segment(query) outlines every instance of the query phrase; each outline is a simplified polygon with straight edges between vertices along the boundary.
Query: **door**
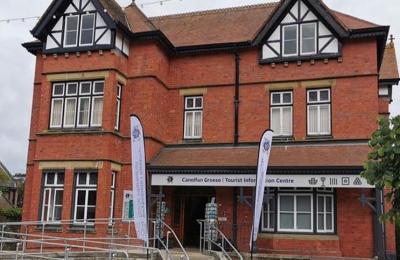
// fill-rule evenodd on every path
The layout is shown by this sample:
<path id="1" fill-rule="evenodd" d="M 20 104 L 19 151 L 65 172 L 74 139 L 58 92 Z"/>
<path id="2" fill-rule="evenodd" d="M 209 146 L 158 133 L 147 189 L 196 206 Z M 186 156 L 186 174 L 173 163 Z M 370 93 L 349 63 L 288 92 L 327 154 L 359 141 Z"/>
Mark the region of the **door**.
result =
<path id="1" fill-rule="evenodd" d="M 185 201 L 184 222 L 184 238 L 183 242 L 185 247 L 198 247 L 200 240 L 200 226 L 197 220 L 204 219 L 205 215 L 205 210 L 206 204 L 210 198 L 203 196 L 194 196 L 192 197 L 186 197 Z"/>

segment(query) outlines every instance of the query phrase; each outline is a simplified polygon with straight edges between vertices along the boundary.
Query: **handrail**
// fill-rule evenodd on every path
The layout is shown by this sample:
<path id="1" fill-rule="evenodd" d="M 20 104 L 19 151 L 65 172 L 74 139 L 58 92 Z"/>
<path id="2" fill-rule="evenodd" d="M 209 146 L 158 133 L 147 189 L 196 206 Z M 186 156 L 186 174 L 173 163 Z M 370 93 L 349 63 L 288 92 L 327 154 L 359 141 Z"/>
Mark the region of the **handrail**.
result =
<path id="1" fill-rule="evenodd" d="M 223 232 L 216 227 L 212 226 L 211 228 L 215 229 L 221 236 L 223 239 L 224 242 L 225 240 L 228 244 L 233 250 L 239 258 L 241 260 L 243 260 L 243 258 L 239 252 L 236 248 L 227 238 L 223 233 Z"/>
<path id="2" fill-rule="evenodd" d="M 173 229 L 167 224 L 164 221 L 160 220 L 153 220 L 153 222 L 155 225 L 157 221 L 168 229 L 175 239 L 184 255 L 186 258 L 186 260 L 189 260 L 189 257 L 187 253 L 179 239 Z M 159 237 L 158 239 L 161 241 L 161 240 Z M 167 251 L 169 250 L 167 249 L 166 249 Z"/>

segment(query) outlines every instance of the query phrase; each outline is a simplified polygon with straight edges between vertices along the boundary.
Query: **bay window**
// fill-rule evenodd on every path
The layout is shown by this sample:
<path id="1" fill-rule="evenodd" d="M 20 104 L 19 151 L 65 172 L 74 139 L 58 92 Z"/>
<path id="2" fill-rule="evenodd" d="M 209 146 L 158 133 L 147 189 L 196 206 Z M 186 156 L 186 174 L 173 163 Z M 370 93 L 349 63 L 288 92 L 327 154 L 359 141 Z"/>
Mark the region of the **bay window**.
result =
<path id="1" fill-rule="evenodd" d="M 55 83 L 53 85 L 50 118 L 50 128 L 80 128 L 101 127 L 102 125 L 103 108 L 104 88 L 104 81 L 86 81 L 82 82 L 77 82 Z"/>
<path id="2" fill-rule="evenodd" d="M 286 91 L 284 92 L 272 92 L 271 95 L 270 119 L 271 124 L 271 128 L 276 136 L 292 136 L 292 121 L 293 123 L 292 114 L 293 110 L 292 106 L 293 104 L 292 95 L 292 91 Z"/>
<path id="3" fill-rule="evenodd" d="M 184 128 L 184 139 L 200 139 L 202 136 L 202 128 L 203 106 L 203 96 L 197 96 L 195 97 L 185 97 Z"/>
<path id="4" fill-rule="evenodd" d="M 42 198 L 41 219 L 42 222 L 59 223 L 62 218 L 63 197 L 64 189 L 64 172 L 58 172 L 50 171 L 44 173 L 43 178 Z"/>
<path id="5" fill-rule="evenodd" d="M 86 222 L 90 224 L 94 223 L 96 209 L 97 193 L 97 172 L 87 171 L 78 171 L 75 176 L 76 178 L 75 186 L 74 209 L 74 224 L 83 224 Z"/>
<path id="6" fill-rule="evenodd" d="M 275 188 L 265 195 L 263 207 L 263 212 L 261 222 L 261 232 L 286 233 L 293 233 L 330 234 L 335 232 L 335 210 L 334 189 L 293 188 Z"/>
<path id="7" fill-rule="evenodd" d="M 315 89 L 307 91 L 307 115 L 308 135 L 331 135 L 331 104 L 330 89 Z"/>

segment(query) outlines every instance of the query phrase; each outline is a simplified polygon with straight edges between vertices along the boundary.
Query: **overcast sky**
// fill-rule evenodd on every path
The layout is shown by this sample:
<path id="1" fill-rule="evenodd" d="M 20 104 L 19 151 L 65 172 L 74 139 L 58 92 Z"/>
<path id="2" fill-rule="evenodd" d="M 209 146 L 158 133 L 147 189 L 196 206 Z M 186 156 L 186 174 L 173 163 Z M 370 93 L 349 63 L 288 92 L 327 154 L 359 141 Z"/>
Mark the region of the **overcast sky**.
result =
<path id="1" fill-rule="evenodd" d="M 25 172 L 32 97 L 32 88 L 35 58 L 21 47 L 21 43 L 32 39 L 29 32 L 38 20 L 28 20 L 24 22 L 0 22 L 0 74 L 1 78 L 0 91 L 0 159 L 13 173 L 20 172 Z M 391 25 L 391 32 L 396 38 L 400 38 L 400 21 L 398 17 L 400 10 L 399 0 L 324 0 L 331 8 L 383 25 Z M 153 16 L 192 11 L 251 4 L 270 2 L 266 0 L 173 0 L 162 4 L 143 5 L 143 11 L 149 16 Z M 52 0 L 0 0 L 0 20 L 19 17 L 40 16 L 48 6 Z M 393 114 L 400 114 L 400 91 L 395 91 L 395 100 L 391 108 Z M 122 5 L 126 7 L 132 0 L 117 0 Z M 153 2 L 155 0 L 136 0 L 137 4 Z M 400 51 L 400 39 L 396 43 L 396 47 Z"/>

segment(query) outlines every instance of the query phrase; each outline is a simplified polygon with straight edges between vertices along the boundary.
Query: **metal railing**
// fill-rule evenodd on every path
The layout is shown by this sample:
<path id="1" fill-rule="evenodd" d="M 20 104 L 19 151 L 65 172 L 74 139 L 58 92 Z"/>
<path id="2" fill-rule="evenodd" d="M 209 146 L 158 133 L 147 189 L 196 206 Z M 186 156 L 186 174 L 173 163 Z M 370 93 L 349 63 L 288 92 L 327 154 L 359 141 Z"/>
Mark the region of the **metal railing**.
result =
<path id="1" fill-rule="evenodd" d="M 197 220 L 200 226 L 200 251 L 202 252 L 206 251 L 210 252 L 214 251 L 213 248 L 213 244 L 227 259 L 231 260 L 235 257 L 241 260 L 243 260 L 243 256 L 240 253 L 220 229 L 213 225 L 209 225 L 209 230 L 206 229 L 206 225 L 207 220 Z M 210 234 L 214 230 L 214 235 Z"/>
<path id="2" fill-rule="evenodd" d="M 148 259 L 158 255 L 162 257 L 162 253 L 159 249 L 141 244 L 144 242 L 132 236 L 132 220 L 128 219 L 90 219 L 78 223 L 73 220 L 65 220 L 54 222 L 31 221 L 19 222 L 0 223 L 0 256 L 13 256 L 17 259 L 22 259 L 25 257 L 31 257 L 45 259 L 68 259 L 71 254 L 83 253 L 108 255 L 109 260 L 117 256 L 128 258 L 130 254 L 137 254 L 146 255 Z M 172 234 L 183 250 L 186 259 L 189 259 L 180 242 L 171 228 L 164 223 L 165 227 L 169 228 L 168 235 Z M 157 240 L 160 238 L 154 237 L 149 240 Z"/>
<path id="3" fill-rule="evenodd" d="M 162 220 L 152 220 L 153 225 L 154 229 L 153 231 L 154 233 L 154 241 L 153 247 L 155 247 L 156 240 L 164 247 L 166 254 L 166 259 L 171 259 L 170 254 L 169 248 L 170 244 L 169 238 L 172 233 L 175 242 L 178 244 L 180 251 L 184 254 L 180 256 L 180 259 L 184 259 L 189 260 L 189 257 L 181 242 L 172 228 Z M 167 230 L 166 235 L 166 239 L 165 237 L 166 242 L 164 243 L 163 239 L 160 235 L 160 232 L 161 234 L 163 228 Z M 157 230 L 156 226 L 160 228 Z"/>

